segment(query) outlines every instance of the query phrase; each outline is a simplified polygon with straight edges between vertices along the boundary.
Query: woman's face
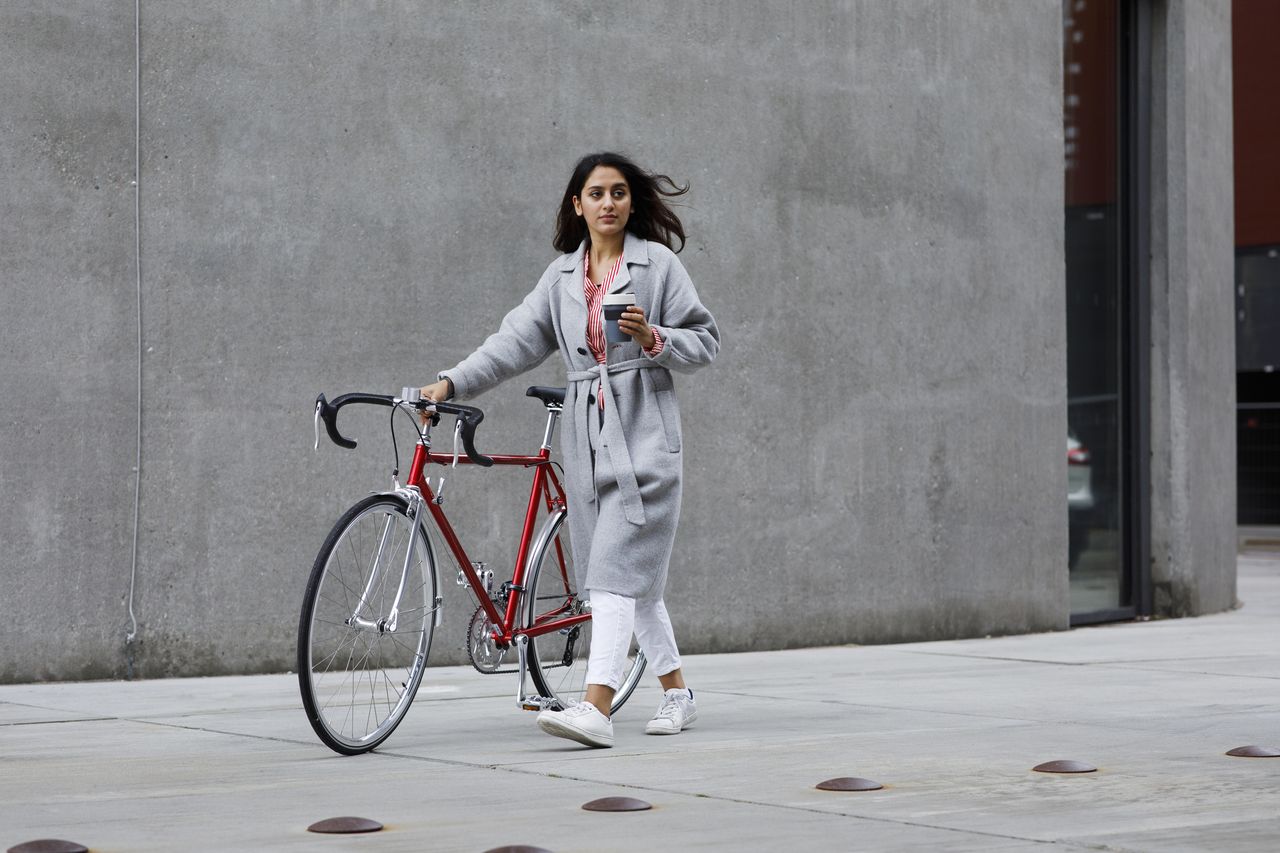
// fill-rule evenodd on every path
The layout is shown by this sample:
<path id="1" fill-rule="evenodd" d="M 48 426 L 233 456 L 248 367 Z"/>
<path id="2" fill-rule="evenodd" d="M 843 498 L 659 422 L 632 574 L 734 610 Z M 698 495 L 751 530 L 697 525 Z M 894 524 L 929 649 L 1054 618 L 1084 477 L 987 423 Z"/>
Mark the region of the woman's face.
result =
<path id="1" fill-rule="evenodd" d="M 632 202 L 629 185 L 620 171 L 615 166 L 598 166 L 589 174 L 580 194 L 572 198 L 576 213 L 583 217 L 594 242 L 615 238 L 623 233 L 630 215 Z"/>

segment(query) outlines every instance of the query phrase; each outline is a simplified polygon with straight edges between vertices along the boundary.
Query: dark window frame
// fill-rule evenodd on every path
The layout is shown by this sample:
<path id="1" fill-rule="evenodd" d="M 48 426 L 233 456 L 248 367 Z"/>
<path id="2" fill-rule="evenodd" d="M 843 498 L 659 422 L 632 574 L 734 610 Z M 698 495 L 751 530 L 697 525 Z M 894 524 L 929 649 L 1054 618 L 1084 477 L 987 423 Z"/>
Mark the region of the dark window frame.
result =
<path id="1" fill-rule="evenodd" d="M 1123 521 L 1121 600 L 1130 602 L 1122 607 L 1070 614 L 1071 626 L 1121 621 L 1153 614 L 1150 545 L 1150 238 L 1151 102 L 1152 98 L 1151 59 L 1152 8 L 1150 0 L 1127 0 L 1118 4 L 1119 116 L 1118 140 L 1121 195 L 1119 230 L 1120 334 L 1122 418 L 1120 426 Z"/>

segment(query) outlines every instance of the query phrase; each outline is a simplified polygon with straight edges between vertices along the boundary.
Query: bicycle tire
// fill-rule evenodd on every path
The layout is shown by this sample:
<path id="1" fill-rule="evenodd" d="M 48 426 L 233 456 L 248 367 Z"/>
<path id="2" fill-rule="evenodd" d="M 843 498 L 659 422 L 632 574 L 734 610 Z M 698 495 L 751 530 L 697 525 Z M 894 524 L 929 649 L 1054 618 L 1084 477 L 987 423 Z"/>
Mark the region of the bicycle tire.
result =
<path id="1" fill-rule="evenodd" d="M 415 521 L 408 516 L 408 502 L 398 496 L 381 494 L 368 497 L 348 509 L 331 530 L 317 556 L 308 581 L 299 623 L 298 670 L 300 689 L 307 717 L 319 739 L 336 752 L 351 756 L 372 750 L 386 740 L 405 716 L 422 679 L 434 631 L 439 600 L 435 555 L 425 530 L 419 523 L 416 552 L 404 581 L 397 622 L 393 631 L 387 621 L 397 592 Z"/>
<path id="2" fill-rule="evenodd" d="M 551 700 L 551 707 L 558 710 L 583 699 L 590 644 L 591 624 L 589 620 L 570 629 L 529 638 L 527 653 L 528 667 L 534 686 L 542 697 Z M 578 599 L 567 532 L 564 526 L 567 519 L 566 511 L 560 510 L 548 519 L 538 540 L 541 544 L 530 557 L 531 572 L 526 583 L 525 627 L 530 626 L 539 618 L 549 618 L 570 613 Z M 616 713 L 632 695 L 642 676 L 646 663 L 633 638 L 619 689 L 614 693 L 610 714 Z"/>

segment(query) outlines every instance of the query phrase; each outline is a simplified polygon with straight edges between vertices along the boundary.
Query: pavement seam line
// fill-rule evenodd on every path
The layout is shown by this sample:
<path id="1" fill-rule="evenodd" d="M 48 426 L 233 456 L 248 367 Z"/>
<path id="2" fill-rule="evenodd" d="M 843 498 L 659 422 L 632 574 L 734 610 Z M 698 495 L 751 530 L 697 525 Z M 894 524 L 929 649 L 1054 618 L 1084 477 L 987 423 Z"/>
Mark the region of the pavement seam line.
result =
<path id="1" fill-rule="evenodd" d="M 372 750 L 369 755 L 390 759 L 416 761 L 477 770 L 487 770 L 554 780 L 561 779 L 595 785 L 609 785 L 619 788 L 693 799 L 702 799 L 775 809 L 865 820 L 883 823 L 1049 845 L 1060 844 L 1087 849 L 1099 849 L 1093 846 L 1083 846 L 1066 840 L 1049 840 L 922 823 L 898 819 L 847 812 L 841 810 L 831 811 L 812 807 L 775 804 L 718 795 L 693 793 L 626 783 L 603 783 L 598 780 L 561 773 L 555 773 L 502 764 L 470 762 L 379 750 Z M 120 717 L 110 717 L 105 719 L 259 740 L 296 745 L 309 745 L 309 741 L 239 732 L 230 732 L 196 726 L 187 726 L 150 720 Z"/>
<path id="2" fill-rule="evenodd" d="M 1026 658 L 1007 656 L 984 655 L 971 653 L 913 650 L 906 650 L 905 653 L 910 654 L 935 657 L 958 658 L 996 662 L 1010 662 L 1059 666 L 1082 666 L 1097 665 L 1099 661 L 1060 661 L 1032 658 Z"/>
<path id="3" fill-rule="evenodd" d="M 1047 721 L 1022 717 L 1013 717 L 1001 715 L 905 706 L 883 705 L 864 702 L 848 702 L 835 699 L 807 699 L 815 704 L 827 704 L 852 708 L 863 708 L 886 711 L 906 711 L 987 720 L 1003 720 L 1020 723 L 1037 724 Z M 745 693 L 704 687 L 699 689 L 699 694 L 706 694 L 755 699 L 765 699 L 777 701 L 795 702 L 794 697 L 772 696 L 756 693 Z"/>
<path id="4" fill-rule="evenodd" d="M 80 719 L 0 723 L 0 728 L 27 725 L 43 725 L 117 721 L 229 736 L 307 746 L 313 742 L 307 738 L 295 739 L 181 724 L 162 720 L 133 717 L 108 716 Z M 1151 732 L 1147 728 L 1129 725 L 1119 725 L 1114 722 L 1103 724 L 1095 721 L 1039 719 L 1008 717 L 904 707 L 868 705 L 864 703 L 860 706 L 882 710 L 934 713 L 987 720 L 1003 720 L 1025 726 L 1056 725 L 1105 728 L 1128 732 Z M 373 754 L 435 762 L 449 766 L 496 769 L 505 766 L 407 754 L 374 749 Z M 720 693 L 731 696 L 748 695 L 709 690 L 704 688 L 702 693 Z M 836 700 L 819 700 L 819 704 L 849 705 Z M 1252 713 L 1246 710 L 1220 712 L 1225 715 Z M 530 759 L 529 763 L 545 759 Z M 755 698 L 782 698 L 753 696 Z"/>
<path id="5" fill-rule="evenodd" d="M 91 717 L 89 718 L 59 719 L 55 720 L 38 720 L 0 723 L 0 728 L 39 725 L 48 725 L 110 721 L 119 718 L 111 717 Z"/>
<path id="6" fill-rule="evenodd" d="M 1112 721 L 1026 717 L 1012 717 L 999 715 L 921 707 L 880 705 L 865 703 L 850 703 L 832 699 L 810 700 L 816 704 L 829 704 L 845 707 L 857 707 L 879 710 L 941 715 L 945 717 L 972 718 L 979 720 L 1005 721 L 1014 724 L 1008 727 L 1052 725 L 1094 727 L 1125 732 L 1138 732 L 1153 733 L 1151 728 Z M 777 697 L 760 694 L 750 694 L 702 688 L 698 693 L 793 702 L 791 697 Z M 1247 710 L 1219 712 L 1226 715 L 1234 714 L 1253 713 Z"/>
<path id="7" fill-rule="evenodd" d="M 651 794 L 661 794 L 696 800 L 700 799 L 795 812 L 801 812 L 834 817 L 843 817 L 911 827 L 1049 845 L 1060 844 L 1087 849 L 1099 849 L 1093 845 L 1084 845 L 1064 840 L 1050 840 L 996 833 L 980 830 L 936 825 L 880 816 L 874 816 L 839 810 L 832 811 L 813 807 L 770 803 L 728 796 L 680 791 L 658 787 L 626 783 L 608 782 L 562 773 L 553 773 L 500 764 L 473 764 L 462 762 L 443 762 L 460 764 L 479 770 L 484 769 L 554 780 L 565 780 L 594 785 L 608 786 Z M 441 759 L 398 753 L 382 752 L 384 756 L 415 761 L 441 762 Z"/>
<path id="8" fill-rule="evenodd" d="M 1158 667 L 1115 664 L 1110 666 L 1116 669 L 1183 675 L 1194 675 L 1216 677 L 1272 680 L 1280 680 L 1280 676 L 1266 675 L 1262 674 L 1256 675 L 1244 675 L 1236 673 L 1224 673 L 1193 670 L 1162 669 Z"/>
<path id="9" fill-rule="evenodd" d="M 303 738 L 295 739 L 291 738 L 216 729 L 200 726 L 184 725 L 162 721 L 137 718 L 113 717 L 108 719 L 167 728 L 259 740 L 308 747 L 316 747 L 315 741 Z M 497 766 L 425 756 L 422 757 L 373 749 L 367 755 L 391 758 L 407 758 L 450 766 L 478 769 L 493 769 Z"/>
<path id="10" fill-rule="evenodd" d="M 1221 655 L 1171 659 L 1167 658 L 1148 658 L 1125 660 L 1057 661 L 1033 658 L 1026 658 L 943 652 L 913 651 L 908 654 L 977 660 L 1078 667 L 1090 666 L 1141 669 L 1137 664 L 1147 663 L 1234 659 L 1257 660 L 1268 660 L 1275 655 L 1239 655 L 1225 656 Z M 1264 678 L 1280 678 L 1276 676 L 1241 676 L 1236 674 L 1192 671 L 1186 674 L 1220 675 L 1229 677 Z M 1178 670 L 1164 670 L 1151 667 L 1151 671 L 1168 672 L 1186 672 Z"/>

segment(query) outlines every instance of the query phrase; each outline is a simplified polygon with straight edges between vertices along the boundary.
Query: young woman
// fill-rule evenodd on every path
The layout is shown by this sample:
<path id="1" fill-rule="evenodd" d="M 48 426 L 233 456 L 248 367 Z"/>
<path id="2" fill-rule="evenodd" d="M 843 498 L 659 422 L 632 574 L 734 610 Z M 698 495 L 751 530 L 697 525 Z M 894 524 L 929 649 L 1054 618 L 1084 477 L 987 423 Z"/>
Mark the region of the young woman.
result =
<path id="1" fill-rule="evenodd" d="M 596 747 L 612 746 L 611 700 L 617 689 L 633 632 L 664 689 L 662 704 L 644 731 L 650 734 L 677 734 L 697 718 L 693 694 L 685 685 L 678 651 L 663 596 L 681 503 L 681 424 L 670 371 L 690 371 L 711 362 L 719 349 L 719 331 L 675 254 L 685 243 L 684 228 L 665 200 L 688 191 L 665 176 L 645 172 L 621 155 L 601 152 L 581 158 L 568 182 L 558 214 L 554 247 L 564 254 L 551 263 L 536 286 L 477 350 L 421 392 L 433 400 L 472 397 L 540 363 L 558 348 L 566 364 L 567 382 L 561 439 L 575 572 L 593 610 L 585 701 L 561 711 L 542 711 L 537 722 L 545 732 Z M 632 341 L 616 345 L 605 342 L 601 305 L 605 293 L 635 293 L 618 326 Z"/>

